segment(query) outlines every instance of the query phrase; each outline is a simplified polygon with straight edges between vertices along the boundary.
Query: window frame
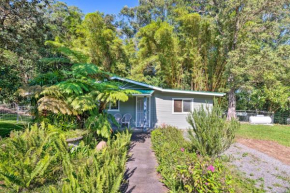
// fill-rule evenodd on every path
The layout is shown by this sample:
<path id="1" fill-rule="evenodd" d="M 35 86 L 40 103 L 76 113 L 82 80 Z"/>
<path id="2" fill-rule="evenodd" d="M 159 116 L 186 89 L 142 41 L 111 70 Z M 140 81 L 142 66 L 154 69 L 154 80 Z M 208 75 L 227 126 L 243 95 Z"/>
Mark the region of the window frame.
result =
<path id="1" fill-rule="evenodd" d="M 194 98 L 172 98 L 172 114 L 187 114 L 191 112 L 184 112 L 183 109 L 183 101 L 186 100 L 190 100 L 191 101 L 190 105 L 191 103 L 191 107 L 190 111 L 192 112 L 193 110 L 193 106 Z M 181 100 L 182 102 L 182 112 L 174 112 L 174 101 L 176 100 Z"/>
<path id="2" fill-rule="evenodd" d="M 118 105 L 118 109 L 111 109 L 111 103 L 110 101 L 108 111 L 118 111 L 119 113 L 120 109 L 120 100 L 117 100 Z"/>

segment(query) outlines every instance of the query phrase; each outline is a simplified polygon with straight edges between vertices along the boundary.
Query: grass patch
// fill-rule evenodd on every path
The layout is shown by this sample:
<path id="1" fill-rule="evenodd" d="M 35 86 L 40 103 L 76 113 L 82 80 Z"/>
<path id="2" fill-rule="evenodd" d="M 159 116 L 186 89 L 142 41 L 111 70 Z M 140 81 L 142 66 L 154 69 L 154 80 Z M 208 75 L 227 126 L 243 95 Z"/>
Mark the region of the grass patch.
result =
<path id="1" fill-rule="evenodd" d="M 0 136 L 3 137 L 7 137 L 9 135 L 12 130 L 20 130 L 24 129 L 24 127 L 28 124 L 27 122 L 23 122 L 11 121 L 12 120 L 8 121 L 9 120 L 5 121 L 0 121 Z"/>
<path id="2" fill-rule="evenodd" d="M 242 124 L 240 129 L 237 132 L 237 137 L 247 138 L 265 140 L 269 140 L 274 141 L 282 145 L 290 147 L 290 139 L 289 141 L 290 135 L 290 126 L 280 125 L 276 125 L 272 126 L 268 125 L 258 125 Z"/>

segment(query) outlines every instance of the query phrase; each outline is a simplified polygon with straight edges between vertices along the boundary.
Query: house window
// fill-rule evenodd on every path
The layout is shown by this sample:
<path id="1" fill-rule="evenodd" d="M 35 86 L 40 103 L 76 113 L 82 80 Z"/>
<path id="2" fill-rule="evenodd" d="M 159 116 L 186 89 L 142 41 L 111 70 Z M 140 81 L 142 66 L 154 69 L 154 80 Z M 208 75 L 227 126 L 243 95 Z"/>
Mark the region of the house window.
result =
<path id="1" fill-rule="evenodd" d="M 173 113 L 187 113 L 192 111 L 192 103 L 193 99 L 173 99 Z"/>
<path id="2" fill-rule="evenodd" d="M 112 111 L 119 111 L 120 103 L 119 105 L 119 100 L 114 103 L 110 102 L 109 106 L 109 110 Z"/>

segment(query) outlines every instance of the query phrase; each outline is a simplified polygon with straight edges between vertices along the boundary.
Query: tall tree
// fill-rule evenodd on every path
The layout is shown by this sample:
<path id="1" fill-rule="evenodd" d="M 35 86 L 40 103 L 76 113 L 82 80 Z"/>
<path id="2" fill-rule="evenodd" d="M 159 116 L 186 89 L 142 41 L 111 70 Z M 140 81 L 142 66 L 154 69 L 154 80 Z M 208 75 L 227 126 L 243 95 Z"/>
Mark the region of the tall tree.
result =
<path id="1" fill-rule="evenodd" d="M 13 94 L 16 90 L 16 85 L 20 85 L 23 82 L 27 82 L 34 73 L 34 62 L 38 59 L 44 43 L 46 30 L 44 23 L 43 14 L 41 10 L 45 9 L 49 1 L 43 0 L 39 1 L 39 0 L 24 1 L 20 0 L 0 0 L 0 61 L 1 71 L 0 75 L 1 95 L 5 97 L 6 102 L 10 102 L 14 99 Z M 13 66 L 13 70 L 9 69 Z M 5 82 L 9 82 L 9 84 L 5 84 Z"/>
<path id="2" fill-rule="evenodd" d="M 127 76 L 129 67 L 128 65 L 128 61 L 124 47 L 123 42 L 117 35 L 116 29 L 112 23 L 112 18 L 108 16 L 107 17 L 102 14 L 98 12 L 87 14 L 79 27 L 78 32 L 78 36 L 73 42 L 71 48 L 84 53 L 89 57 L 89 62 L 98 65 L 102 69 L 109 72 L 118 74 L 123 76 Z"/>
<path id="3" fill-rule="evenodd" d="M 226 1 L 218 1 L 214 0 L 211 8 L 210 15 L 216 19 L 216 26 L 220 33 L 217 37 L 224 44 L 224 52 L 227 58 L 225 75 L 227 79 L 228 96 L 229 100 L 228 105 L 228 119 L 235 118 L 236 102 L 236 91 L 246 84 L 252 82 L 244 78 L 247 77 L 247 69 L 253 68 L 256 64 L 251 61 L 253 61 L 253 50 L 259 50 L 254 52 L 256 56 L 261 56 L 266 47 L 271 46 L 274 52 L 277 52 L 278 46 L 285 43 L 281 37 L 287 33 L 289 33 L 289 29 L 287 29 L 286 21 L 289 20 L 289 6 L 286 1 L 282 0 L 271 1 L 267 0 L 260 1 L 242 1 L 238 0 Z"/>
<path id="4" fill-rule="evenodd" d="M 178 45 L 178 40 L 176 36 L 173 32 L 173 27 L 166 22 L 158 21 L 150 24 L 140 29 L 137 35 L 140 39 L 138 46 L 139 49 L 138 54 L 140 63 L 136 66 L 133 73 L 141 75 L 141 80 L 146 78 L 146 74 L 149 81 L 153 76 L 158 76 L 158 81 L 160 86 L 167 86 L 173 88 L 177 88 L 180 83 L 181 79 L 180 68 L 180 63 L 178 59 L 179 46 Z M 165 85 L 161 84 L 165 83 Z"/>

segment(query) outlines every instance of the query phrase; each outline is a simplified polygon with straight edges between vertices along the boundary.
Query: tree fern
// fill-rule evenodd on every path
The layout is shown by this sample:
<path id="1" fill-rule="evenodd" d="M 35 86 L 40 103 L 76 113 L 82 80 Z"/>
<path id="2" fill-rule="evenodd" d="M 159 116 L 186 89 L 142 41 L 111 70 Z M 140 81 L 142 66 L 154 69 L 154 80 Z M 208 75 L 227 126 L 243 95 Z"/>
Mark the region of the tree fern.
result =
<path id="1" fill-rule="evenodd" d="M 72 75 L 77 78 L 88 77 L 95 77 L 101 73 L 96 65 L 92 64 L 74 64 L 72 67 Z"/>
<path id="2" fill-rule="evenodd" d="M 77 63 L 87 62 L 88 58 L 88 57 L 80 52 L 72 50 L 72 49 L 66 47 L 60 43 L 55 41 L 46 41 L 45 45 L 49 46 L 57 52 L 55 53 L 59 53 L 61 54 L 70 60 L 70 62 L 79 62 Z"/>
<path id="3" fill-rule="evenodd" d="M 56 114 L 60 113 L 63 114 L 72 115 L 76 115 L 78 114 L 76 110 L 75 110 L 68 104 L 67 104 L 65 100 L 63 100 L 47 96 L 45 96 L 38 100 L 39 106 L 38 105 L 38 110 L 41 111 L 47 110 L 52 112 Z"/>

